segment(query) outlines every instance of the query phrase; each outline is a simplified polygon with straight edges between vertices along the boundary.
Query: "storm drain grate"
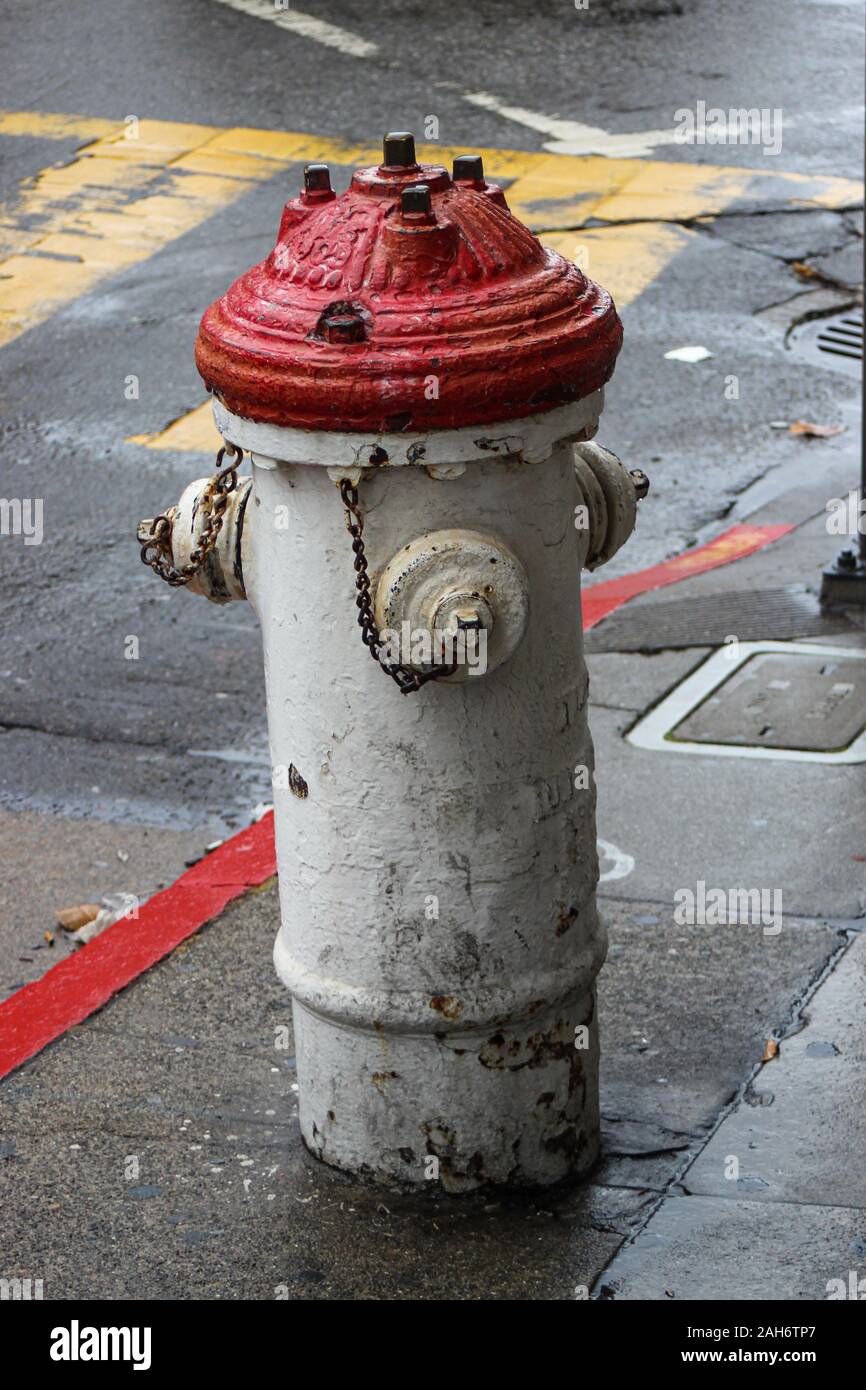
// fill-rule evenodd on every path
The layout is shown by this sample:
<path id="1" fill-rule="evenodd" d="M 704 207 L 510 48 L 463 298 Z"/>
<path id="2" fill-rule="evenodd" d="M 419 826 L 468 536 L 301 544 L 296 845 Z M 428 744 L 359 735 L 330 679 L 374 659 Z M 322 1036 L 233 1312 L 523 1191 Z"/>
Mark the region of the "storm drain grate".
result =
<path id="1" fill-rule="evenodd" d="M 820 351 L 834 355 L 847 357 L 859 361 L 863 361 L 863 314 L 853 314 L 840 317 L 835 321 L 831 321 L 817 334 L 817 344 Z"/>
<path id="2" fill-rule="evenodd" d="M 843 614 L 822 615 L 816 596 L 802 584 L 781 588 L 741 591 L 623 606 L 586 633 L 585 650 L 589 653 L 638 651 L 646 652 L 702 646 L 721 646 L 730 635 L 748 641 L 771 637 L 777 640 L 830 635 L 855 630 Z"/>
<path id="3" fill-rule="evenodd" d="M 790 336 L 790 346 L 807 359 L 826 368 L 831 368 L 859 377 L 862 368 L 864 332 L 862 310 L 848 309 L 830 317 L 810 320 L 796 327 Z"/>

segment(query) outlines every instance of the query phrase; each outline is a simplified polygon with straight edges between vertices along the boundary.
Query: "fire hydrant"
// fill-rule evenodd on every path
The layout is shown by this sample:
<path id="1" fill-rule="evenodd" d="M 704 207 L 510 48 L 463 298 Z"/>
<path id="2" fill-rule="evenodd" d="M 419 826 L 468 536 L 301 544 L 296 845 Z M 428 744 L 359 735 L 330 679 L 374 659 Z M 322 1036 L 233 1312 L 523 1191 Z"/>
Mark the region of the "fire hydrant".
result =
<path id="1" fill-rule="evenodd" d="M 475 155 L 455 158 L 452 170 L 417 163 L 411 134 L 388 134 L 381 166 L 358 170 L 338 197 L 325 164 L 306 167 L 303 190 L 285 206 L 275 249 L 203 314 L 195 355 L 225 444 L 215 477 L 192 482 L 176 507 L 139 528 L 143 559 L 165 578 L 220 603 L 249 597 L 263 632 L 281 914 L 274 963 L 293 1000 L 301 1132 L 309 1149 L 326 1163 L 397 1186 L 437 1179 L 452 1193 L 488 1184 L 535 1187 L 588 1172 L 599 1151 L 597 978 L 607 944 L 596 910 L 595 798 L 579 608 L 581 568 L 607 561 L 631 532 L 646 479 L 591 442 L 623 334 L 611 297 L 519 223 Z M 237 477 L 245 452 L 251 456 L 252 478 Z"/>

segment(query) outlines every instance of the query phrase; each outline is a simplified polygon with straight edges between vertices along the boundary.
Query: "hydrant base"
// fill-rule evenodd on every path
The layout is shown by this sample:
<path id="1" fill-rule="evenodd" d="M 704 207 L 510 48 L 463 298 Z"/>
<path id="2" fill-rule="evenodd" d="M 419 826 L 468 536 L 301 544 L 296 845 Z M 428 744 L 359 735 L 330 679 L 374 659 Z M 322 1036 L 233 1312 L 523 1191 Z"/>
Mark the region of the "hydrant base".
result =
<path id="1" fill-rule="evenodd" d="M 492 1025 L 482 1033 L 398 1034 L 348 1027 L 320 1017 L 295 1000 L 293 1006 L 302 1135 L 310 1152 L 329 1165 L 393 1186 L 417 1190 L 428 1185 L 453 1194 L 489 1186 L 518 1189 L 543 1187 L 586 1176 L 598 1158 L 598 1033 L 594 989 L 516 1024 Z"/>

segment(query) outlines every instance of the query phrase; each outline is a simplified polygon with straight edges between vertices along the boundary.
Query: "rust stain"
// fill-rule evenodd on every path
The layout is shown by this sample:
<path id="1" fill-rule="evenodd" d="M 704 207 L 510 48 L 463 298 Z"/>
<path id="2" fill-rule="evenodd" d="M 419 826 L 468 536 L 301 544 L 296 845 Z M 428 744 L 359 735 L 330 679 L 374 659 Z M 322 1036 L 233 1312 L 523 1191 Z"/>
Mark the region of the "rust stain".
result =
<path id="1" fill-rule="evenodd" d="M 305 799 L 308 795 L 308 784 L 293 764 L 290 764 L 288 770 L 288 780 L 289 788 L 295 796 L 301 799 Z"/>
<path id="2" fill-rule="evenodd" d="M 394 1071 L 389 1071 L 385 1072 L 379 1072 L 373 1073 L 371 1079 L 373 1084 L 381 1095 L 385 1096 L 388 1081 L 395 1079 L 399 1079 L 399 1074 Z"/>
<path id="3" fill-rule="evenodd" d="M 578 915 L 578 909 L 573 906 L 566 909 L 565 905 L 561 903 L 556 925 L 555 936 L 560 937 L 568 931 L 577 919 Z"/>
<path id="4" fill-rule="evenodd" d="M 463 1003 L 454 996 L 438 995 L 430 999 L 430 1007 L 440 1013 L 446 1018 L 453 1021 L 459 1017 L 463 1009 Z"/>
<path id="5" fill-rule="evenodd" d="M 549 1032 L 532 1034 L 523 1041 L 513 1038 L 509 1041 L 501 1031 L 492 1035 L 479 1053 L 479 1062 L 488 1070 L 516 1072 L 523 1070 L 532 1070 L 548 1066 L 552 1063 L 565 1062 L 568 1067 L 568 1094 L 570 1098 L 579 1087 L 585 1094 L 586 1086 L 582 1054 L 574 1046 L 573 1035 L 561 1019 Z"/>

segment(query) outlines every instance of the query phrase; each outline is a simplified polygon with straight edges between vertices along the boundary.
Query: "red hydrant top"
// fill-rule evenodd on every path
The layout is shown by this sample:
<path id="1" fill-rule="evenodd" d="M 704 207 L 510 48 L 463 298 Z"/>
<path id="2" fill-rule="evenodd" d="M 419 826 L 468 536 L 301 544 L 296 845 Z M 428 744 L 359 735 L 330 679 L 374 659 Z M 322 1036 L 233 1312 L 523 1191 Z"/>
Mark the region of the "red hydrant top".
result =
<path id="1" fill-rule="evenodd" d="M 325 165 L 306 166 L 304 191 L 286 204 L 274 252 L 240 278 L 202 317 L 195 360 L 205 383 L 234 414 L 254 421 L 319 430 L 402 432 L 490 423 L 542 412 L 586 396 L 609 380 L 622 339 L 622 328 L 610 296 L 557 253 L 547 249 L 509 211 L 501 188 L 485 181 L 479 156 L 456 158 L 452 178 L 442 167 L 416 164 L 412 135 L 386 136 L 383 165 L 356 171 L 346 192 L 336 197 Z"/>

